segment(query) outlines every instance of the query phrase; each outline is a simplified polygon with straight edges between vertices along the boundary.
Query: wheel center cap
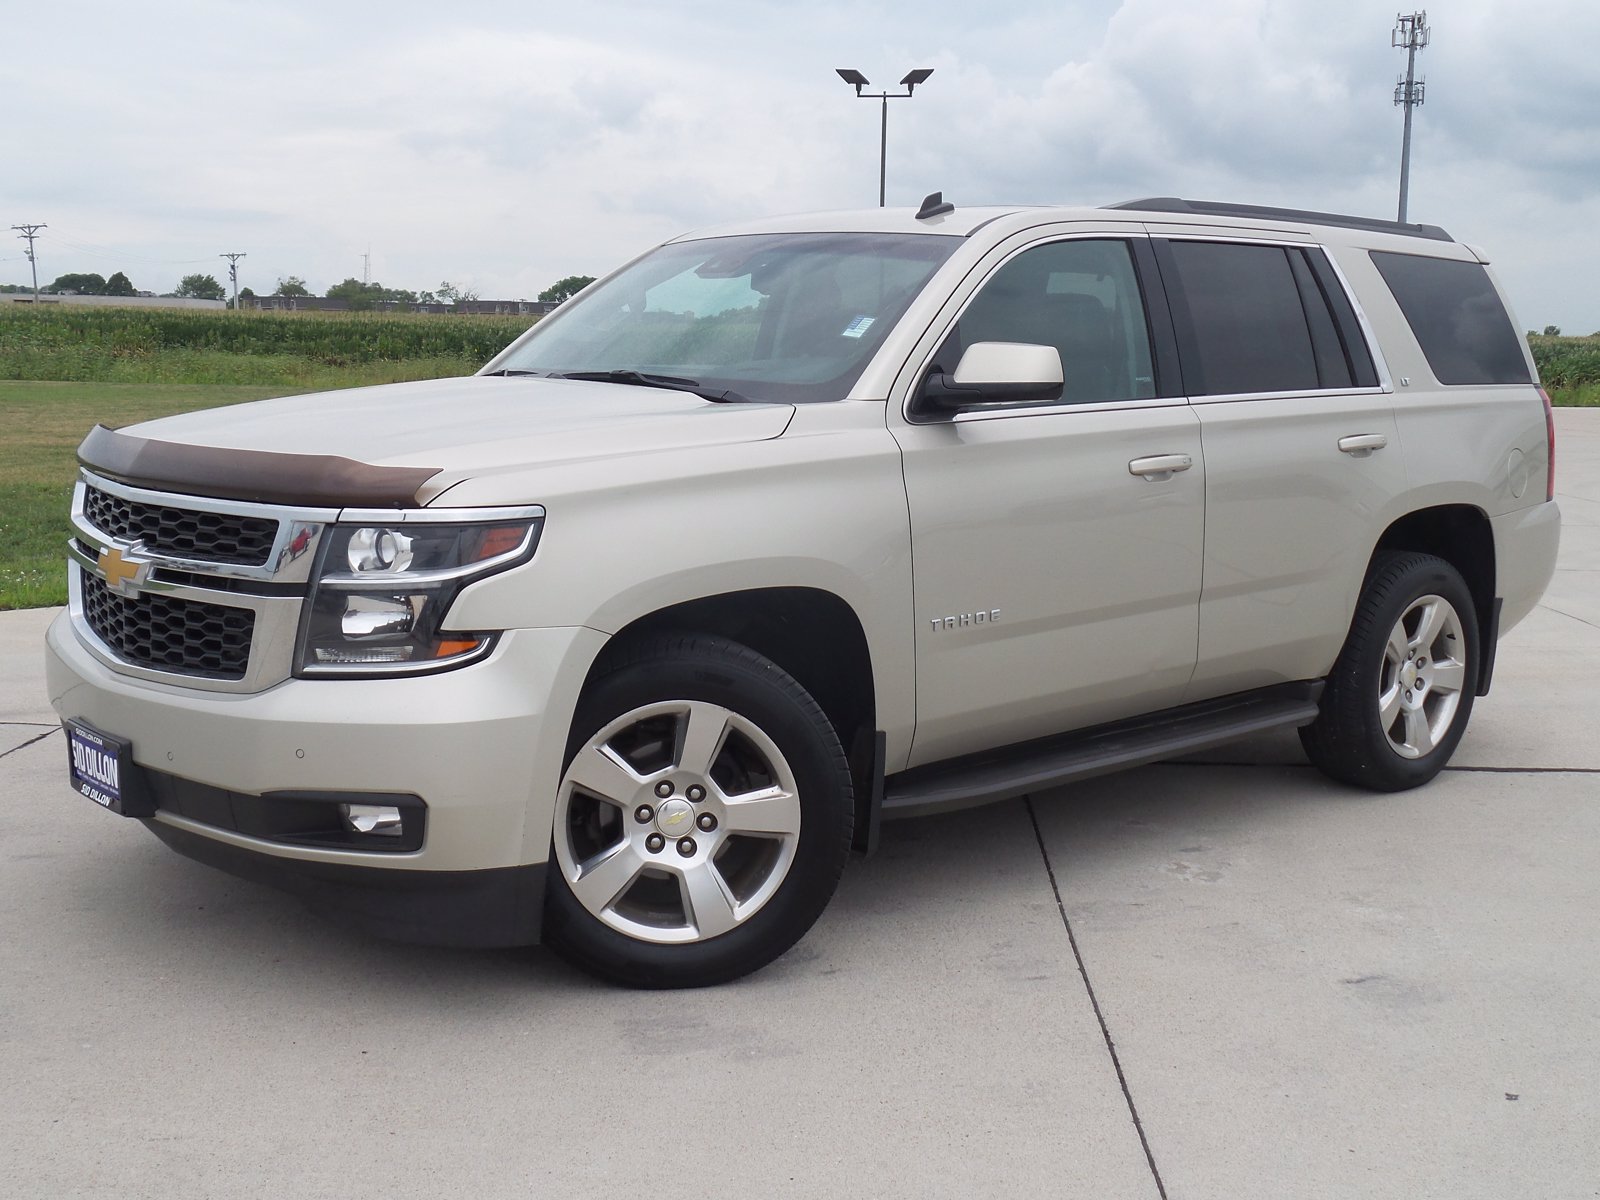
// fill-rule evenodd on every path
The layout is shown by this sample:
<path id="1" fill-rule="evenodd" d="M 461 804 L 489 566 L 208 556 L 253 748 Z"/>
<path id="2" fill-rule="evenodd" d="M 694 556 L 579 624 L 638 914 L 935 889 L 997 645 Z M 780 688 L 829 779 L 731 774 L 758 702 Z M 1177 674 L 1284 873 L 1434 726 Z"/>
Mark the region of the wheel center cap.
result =
<path id="1" fill-rule="evenodd" d="M 663 802 L 657 810 L 656 827 L 662 834 L 670 839 L 677 839 L 692 833 L 694 828 L 694 811 L 689 802 L 680 798 L 674 798 Z"/>
<path id="2" fill-rule="evenodd" d="M 1408 688 L 1414 688 L 1418 679 L 1418 671 L 1413 663 L 1408 662 L 1402 669 L 1401 674 L 1401 680 L 1404 687 Z"/>

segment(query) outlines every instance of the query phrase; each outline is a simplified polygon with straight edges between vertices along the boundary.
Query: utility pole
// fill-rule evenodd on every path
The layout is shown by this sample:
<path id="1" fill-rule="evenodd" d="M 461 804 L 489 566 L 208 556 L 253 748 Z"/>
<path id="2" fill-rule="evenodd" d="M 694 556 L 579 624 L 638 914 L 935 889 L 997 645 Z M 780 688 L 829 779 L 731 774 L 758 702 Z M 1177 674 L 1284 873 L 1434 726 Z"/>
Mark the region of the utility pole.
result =
<path id="1" fill-rule="evenodd" d="M 229 272 L 233 295 L 233 309 L 238 312 L 239 306 L 239 299 L 237 273 L 237 261 L 247 256 L 244 252 L 234 252 L 232 253 L 224 253 L 218 256 L 228 259 L 230 263 Z"/>
<path id="2" fill-rule="evenodd" d="M 368 251 L 362 254 L 363 262 L 363 277 L 362 282 L 364 288 L 370 284 L 370 245 Z"/>
<path id="3" fill-rule="evenodd" d="M 23 224 L 10 227 L 15 231 L 19 231 L 19 238 L 27 240 L 27 248 L 26 255 L 32 269 L 32 275 L 34 302 L 36 306 L 39 302 L 39 290 L 37 269 L 33 244 L 38 230 L 49 227 L 44 224 Z"/>
<path id="4" fill-rule="evenodd" d="M 1425 11 L 1397 15 L 1397 23 L 1392 33 L 1392 47 L 1407 49 L 1407 68 L 1404 80 L 1397 83 L 1394 95 L 1394 105 L 1404 106 L 1403 141 L 1399 189 L 1398 220 L 1403 223 L 1407 220 L 1411 139 L 1414 108 L 1424 102 L 1425 82 L 1415 78 L 1415 60 L 1417 51 L 1428 45 L 1430 32 Z"/>

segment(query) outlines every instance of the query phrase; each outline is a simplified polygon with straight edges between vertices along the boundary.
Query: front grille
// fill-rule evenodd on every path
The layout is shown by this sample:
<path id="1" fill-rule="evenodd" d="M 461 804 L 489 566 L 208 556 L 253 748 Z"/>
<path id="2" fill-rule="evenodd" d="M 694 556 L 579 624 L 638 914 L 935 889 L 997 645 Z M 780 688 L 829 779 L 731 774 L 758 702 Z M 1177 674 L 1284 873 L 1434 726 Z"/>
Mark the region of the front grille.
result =
<path id="1" fill-rule="evenodd" d="M 193 510 L 127 500 L 90 486 L 85 489 L 84 514 L 90 524 L 107 535 L 126 541 L 142 541 L 146 551 L 177 557 L 211 562 L 253 566 L 267 565 L 278 530 L 278 522 L 272 519 Z"/>
<path id="2" fill-rule="evenodd" d="M 255 617 L 252 610 L 179 599 L 150 592 L 127 598 L 111 590 L 100 578 L 84 570 L 81 575 L 84 619 L 95 635 L 126 662 L 157 670 L 229 680 L 243 679 L 247 668 Z"/>

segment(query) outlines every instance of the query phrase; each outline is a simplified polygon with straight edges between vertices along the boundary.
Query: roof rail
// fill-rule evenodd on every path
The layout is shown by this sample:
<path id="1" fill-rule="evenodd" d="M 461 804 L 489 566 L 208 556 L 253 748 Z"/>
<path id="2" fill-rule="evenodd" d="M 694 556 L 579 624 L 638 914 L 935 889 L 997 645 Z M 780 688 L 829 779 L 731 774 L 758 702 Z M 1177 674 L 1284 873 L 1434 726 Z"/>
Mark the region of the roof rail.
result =
<path id="1" fill-rule="evenodd" d="M 1404 223 L 1381 219 L 1275 207 L 1187 200 L 1173 197 L 1154 197 L 1106 205 L 1106 209 L 1129 210 L 1291 221 L 1303 223 L 1355 229 L 1450 242 L 1455 241 L 1444 229 L 1435 225 Z"/>

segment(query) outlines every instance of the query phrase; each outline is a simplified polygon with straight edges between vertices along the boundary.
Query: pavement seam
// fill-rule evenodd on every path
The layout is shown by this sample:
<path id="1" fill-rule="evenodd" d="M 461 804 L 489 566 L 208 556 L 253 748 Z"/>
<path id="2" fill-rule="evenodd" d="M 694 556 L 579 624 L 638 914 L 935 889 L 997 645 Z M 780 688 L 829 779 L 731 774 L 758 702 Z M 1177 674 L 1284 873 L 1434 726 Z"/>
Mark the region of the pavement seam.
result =
<path id="1" fill-rule="evenodd" d="M 1114 1068 L 1119 1085 L 1161 1200 L 1169 1199 L 1112 1037 L 1086 968 L 1085 963 L 1065 908 L 1062 893 L 1039 825 L 1031 794 L 1023 799 L 1077 967 Z"/>
<path id="2" fill-rule="evenodd" d="M 59 728 L 49 728 L 44 732 L 8 750 L 0 752 L 1 759 L 37 743 L 59 731 Z"/>
<path id="3" fill-rule="evenodd" d="M 1508 767 L 1461 765 L 1451 765 L 1443 768 L 1443 772 L 1519 774 L 1600 774 L 1600 767 L 1542 767 L 1530 766 Z M 1199 767 L 1263 769 L 1316 770 L 1312 764 L 1206 760 L 1172 760 L 1149 765 L 1156 766 L 1191 768 Z"/>
<path id="4" fill-rule="evenodd" d="M 1547 603 L 1542 602 L 1537 606 L 1546 610 L 1579 622 L 1591 628 L 1600 629 L 1600 625 L 1571 613 L 1566 612 Z"/>

